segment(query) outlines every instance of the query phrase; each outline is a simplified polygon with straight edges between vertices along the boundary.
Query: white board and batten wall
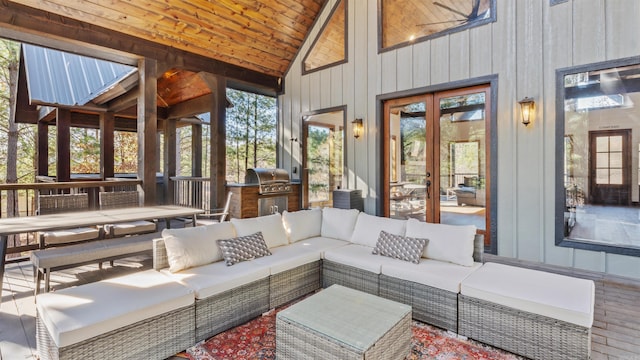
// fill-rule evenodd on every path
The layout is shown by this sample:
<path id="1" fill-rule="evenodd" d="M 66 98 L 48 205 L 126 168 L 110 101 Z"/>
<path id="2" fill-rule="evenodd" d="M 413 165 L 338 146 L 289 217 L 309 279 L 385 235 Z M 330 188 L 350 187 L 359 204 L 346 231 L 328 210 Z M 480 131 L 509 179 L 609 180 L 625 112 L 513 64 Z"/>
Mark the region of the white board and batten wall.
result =
<path id="1" fill-rule="evenodd" d="M 557 151 L 555 147 L 556 70 L 564 68 L 640 55 L 640 0 L 570 0 L 551 5 L 549 0 L 497 0 L 497 21 L 492 23 L 378 54 L 377 0 L 348 0 L 348 62 L 303 76 L 301 61 L 337 0 L 329 0 L 322 13 L 284 79 L 285 91 L 279 98 L 280 113 L 279 150 L 280 166 L 290 170 L 294 179 L 299 179 L 302 155 L 299 141 L 295 143 L 291 138 L 300 138 L 302 117 L 305 112 L 346 105 L 348 123 L 356 118 L 364 118 L 364 136 L 354 140 L 350 126 L 346 127 L 345 137 L 347 180 L 345 187 L 361 189 L 365 197 L 365 212 L 375 213 L 378 193 L 380 145 L 377 139 L 377 96 L 488 76 L 497 76 L 497 130 L 497 174 L 493 174 L 497 187 L 497 231 L 498 255 L 640 279 L 640 258 L 555 246 L 555 170 Z M 533 122 L 527 128 L 521 124 L 518 101 L 527 96 L 536 99 L 536 113 Z"/>

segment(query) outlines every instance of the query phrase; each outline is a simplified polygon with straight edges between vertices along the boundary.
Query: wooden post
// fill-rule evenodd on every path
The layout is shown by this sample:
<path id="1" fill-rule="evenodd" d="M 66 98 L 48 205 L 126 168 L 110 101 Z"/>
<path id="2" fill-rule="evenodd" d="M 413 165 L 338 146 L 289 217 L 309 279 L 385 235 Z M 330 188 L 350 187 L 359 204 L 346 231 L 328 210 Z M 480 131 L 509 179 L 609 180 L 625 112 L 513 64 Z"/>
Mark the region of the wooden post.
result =
<path id="1" fill-rule="evenodd" d="M 210 115 L 211 138 L 210 143 L 210 180 L 211 184 L 210 199 L 210 203 L 213 208 L 220 208 L 224 206 L 224 202 L 226 198 L 226 186 L 225 188 L 226 178 L 226 78 L 212 75 L 207 73 L 203 73 L 203 78 L 207 83 L 212 92 L 212 100 Z"/>
<path id="2" fill-rule="evenodd" d="M 61 182 L 65 182 L 70 181 L 71 174 L 70 163 L 70 132 L 71 112 L 67 109 L 57 108 L 57 130 L 56 153 L 56 181 Z"/>
<path id="3" fill-rule="evenodd" d="M 202 153 L 203 149 L 202 134 L 203 133 L 201 124 L 195 124 L 191 126 L 192 132 L 192 145 L 191 149 L 192 159 L 192 177 L 202 177 Z"/>
<path id="4" fill-rule="evenodd" d="M 37 176 L 48 176 L 48 159 L 49 155 L 48 144 L 48 138 L 49 134 L 48 131 L 49 127 L 47 123 L 40 121 L 37 124 Z"/>
<path id="5" fill-rule="evenodd" d="M 174 119 L 167 119 L 164 123 L 164 182 L 166 199 L 165 197 L 165 203 L 170 204 L 175 204 L 174 198 L 175 194 L 174 183 L 169 179 L 176 176 L 177 149 L 176 120 Z"/>
<path id="6" fill-rule="evenodd" d="M 138 68 L 140 76 L 139 87 L 140 90 L 137 105 L 137 124 L 138 146 L 138 176 L 142 181 L 142 190 L 144 194 L 144 205 L 154 205 L 158 202 L 156 198 L 156 156 L 157 110 L 157 79 L 156 74 L 157 68 L 157 64 L 156 60 L 146 58 L 139 61 Z"/>
<path id="7" fill-rule="evenodd" d="M 101 179 L 104 180 L 108 178 L 114 177 L 114 133 L 115 125 L 113 112 L 100 113 L 100 171 Z"/>

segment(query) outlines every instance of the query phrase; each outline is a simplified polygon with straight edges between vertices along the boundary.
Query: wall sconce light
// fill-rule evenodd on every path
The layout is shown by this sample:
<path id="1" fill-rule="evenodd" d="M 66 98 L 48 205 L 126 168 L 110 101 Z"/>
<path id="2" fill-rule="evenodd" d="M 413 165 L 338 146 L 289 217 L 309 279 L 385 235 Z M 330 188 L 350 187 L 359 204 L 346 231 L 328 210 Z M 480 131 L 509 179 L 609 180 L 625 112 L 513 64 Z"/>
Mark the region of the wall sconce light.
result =
<path id="1" fill-rule="evenodd" d="M 526 126 L 528 126 L 531 120 L 532 113 L 534 112 L 535 104 L 535 100 L 534 102 L 533 98 L 526 97 L 520 101 L 519 102 L 521 109 L 522 123 Z"/>
<path id="2" fill-rule="evenodd" d="M 363 133 L 363 119 L 359 118 L 356 119 L 352 121 L 353 134 L 354 138 L 358 139 Z"/>

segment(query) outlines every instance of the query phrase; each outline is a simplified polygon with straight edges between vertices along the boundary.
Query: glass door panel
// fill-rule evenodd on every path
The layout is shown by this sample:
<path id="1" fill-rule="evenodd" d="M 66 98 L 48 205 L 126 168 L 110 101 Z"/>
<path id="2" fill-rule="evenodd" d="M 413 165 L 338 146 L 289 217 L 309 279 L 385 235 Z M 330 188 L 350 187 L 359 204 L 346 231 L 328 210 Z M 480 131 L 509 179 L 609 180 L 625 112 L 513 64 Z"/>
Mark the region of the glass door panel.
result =
<path id="1" fill-rule="evenodd" d="M 486 137 L 485 111 L 486 93 L 483 91 L 451 96 L 445 94 L 437 97 L 437 101 L 439 113 L 439 158 L 438 176 L 440 195 L 438 210 L 440 223 L 457 225 L 466 224 L 472 224 L 482 231 L 486 230 L 486 147 L 485 141 Z"/>

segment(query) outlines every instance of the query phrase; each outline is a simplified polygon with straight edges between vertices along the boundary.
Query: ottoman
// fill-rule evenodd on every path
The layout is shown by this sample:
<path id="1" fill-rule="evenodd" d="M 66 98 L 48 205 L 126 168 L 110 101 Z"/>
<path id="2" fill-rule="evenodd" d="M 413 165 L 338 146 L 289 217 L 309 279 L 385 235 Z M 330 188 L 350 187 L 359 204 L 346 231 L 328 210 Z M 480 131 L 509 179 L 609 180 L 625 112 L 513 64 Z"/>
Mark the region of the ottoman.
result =
<path id="1" fill-rule="evenodd" d="M 195 301 L 192 291 L 155 270 L 149 270 L 120 277 L 60 290 L 52 293 L 39 294 L 36 298 L 37 303 L 36 334 L 37 347 L 41 360 L 56 359 L 164 359 L 195 344 Z"/>
<path id="2" fill-rule="evenodd" d="M 590 357 L 591 334 L 594 312 L 595 285 L 593 281 L 528 269 L 494 263 L 487 263 L 466 278 L 461 284 L 461 291 L 459 297 L 459 333 L 468 337 L 502 349 L 534 359 L 586 359 Z"/>

